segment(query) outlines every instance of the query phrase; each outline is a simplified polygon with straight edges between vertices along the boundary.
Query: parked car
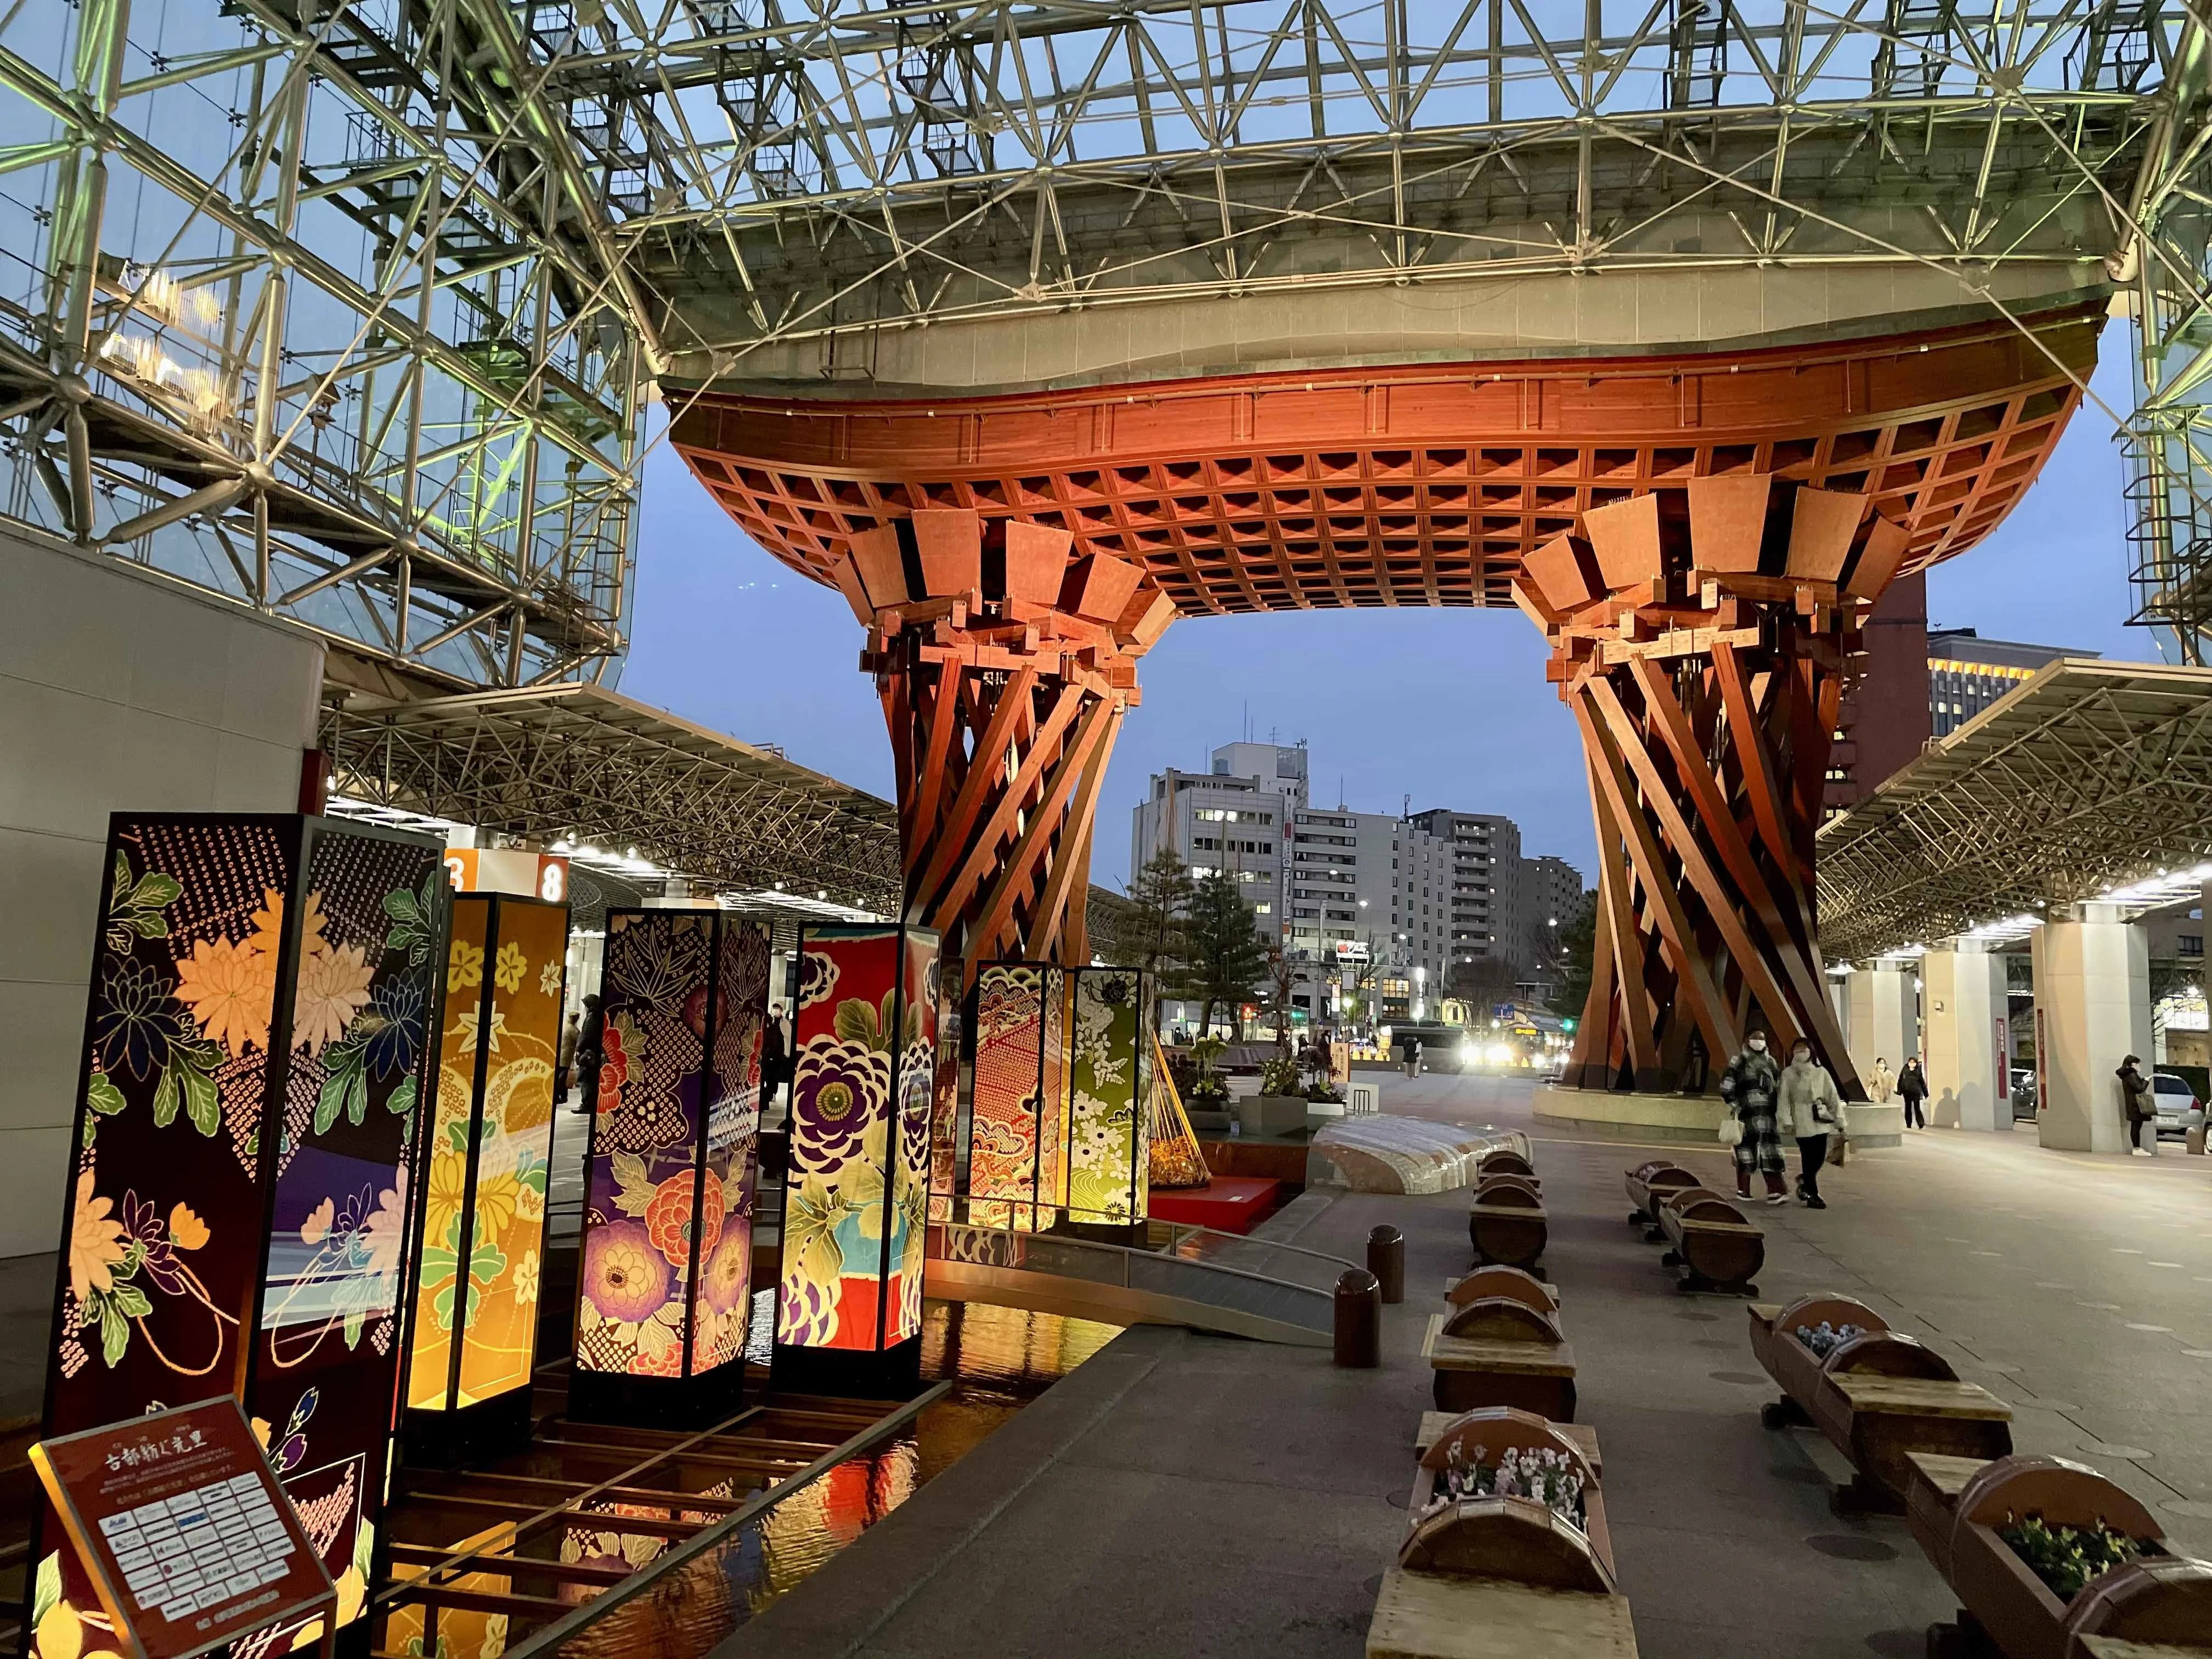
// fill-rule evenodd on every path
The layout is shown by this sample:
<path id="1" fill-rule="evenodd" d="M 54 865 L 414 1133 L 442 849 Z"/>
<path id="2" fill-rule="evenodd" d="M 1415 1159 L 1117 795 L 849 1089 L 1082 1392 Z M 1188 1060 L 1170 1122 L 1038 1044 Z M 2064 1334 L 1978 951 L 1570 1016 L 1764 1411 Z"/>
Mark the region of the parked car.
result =
<path id="1" fill-rule="evenodd" d="M 2038 1104 L 2036 1073 L 2032 1069 L 2016 1067 L 2011 1071 L 2011 1104 L 2014 1121 L 2033 1121 L 2037 1116 Z"/>
<path id="2" fill-rule="evenodd" d="M 2154 1100 L 2157 1133 L 2161 1136 L 2183 1136 L 2191 1128 L 2203 1126 L 2204 1108 L 2187 1079 L 2172 1072 L 2157 1071 L 2153 1074 Z"/>

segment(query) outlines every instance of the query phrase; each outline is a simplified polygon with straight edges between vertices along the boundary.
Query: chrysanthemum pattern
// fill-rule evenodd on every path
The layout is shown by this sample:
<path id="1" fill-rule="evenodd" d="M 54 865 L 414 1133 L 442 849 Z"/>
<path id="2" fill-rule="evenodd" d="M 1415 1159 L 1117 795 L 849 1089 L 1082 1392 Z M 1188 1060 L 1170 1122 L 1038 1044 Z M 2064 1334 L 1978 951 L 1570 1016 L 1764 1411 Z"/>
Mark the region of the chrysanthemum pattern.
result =
<path id="1" fill-rule="evenodd" d="M 791 1115 L 794 1161 L 811 1173 L 834 1179 L 857 1150 L 870 1124 L 880 1118 L 887 1105 L 890 1079 L 890 1056 L 860 1042 L 823 1037 L 809 1042 L 798 1056 L 792 1092 Z"/>
<path id="2" fill-rule="evenodd" d="M 799 1006 L 803 1010 L 828 1001 L 835 993 L 842 975 L 841 965 L 830 955 L 818 951 L 807 951 L 802 957 Z"/>
<path id="3" fill-rule="evenodd" d="M 378 994 L 411 988 L 419 998 L 437 966 L 388 943 L 390 898 L 416 899 L 441 876 L 437 848 L 328 823 L 158 816 L 119 823 L 105 854 L 86 1091 L 73 1131 L 72 1208 L 50 1412 L 58 1434 L 129 1417 L 153 1401 L 197 1398 L 205 1377 L 244 1372 L 241 1341 L 258 1348 L 247 1410 L 281 1425 L 316 1396 L 298 1367 L 339 1363 L 351 1377 L 347 1400 L 388 1399 L 398 1376 L 388 1317 L 398 1294 L 420 1070 L 357 1065 Z M 300 1424 L 276 1430 L 286 1484 L 341 1579 L 380 1505 L 388 1414 L 325 1407 L 308 1458 Z M 242 1330 L 216 1310 L 249 1305 L 266 1268 L 261 1319 Z M 284 1088 L 272 1092 L 269 1048 L 289 1042 Z M 62 1594 L 91 1604 L 72 1564 Z"/>

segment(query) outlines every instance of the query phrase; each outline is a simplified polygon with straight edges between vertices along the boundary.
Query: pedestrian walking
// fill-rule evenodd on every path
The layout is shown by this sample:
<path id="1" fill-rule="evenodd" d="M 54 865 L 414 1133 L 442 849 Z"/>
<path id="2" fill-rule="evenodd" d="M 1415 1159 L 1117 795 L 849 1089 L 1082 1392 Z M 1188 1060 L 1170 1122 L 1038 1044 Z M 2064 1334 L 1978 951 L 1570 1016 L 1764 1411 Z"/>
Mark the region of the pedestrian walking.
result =
<path id="1" fill-rule="evenodd" d="M 784 1030 L 784 1006 L 780 1002 L 771 1005 L 764 1033 L 762 1067 L 763 1109 L 773 1103 L 783 1082 L 787 1062 L 787 1048 Z"/>
<path id="2" fill-rule="evenodd" d="M 1842 1098 L 1832 1076 L 1814 1058 L 1811 1044 L 1802 1037 L 1792 1047 L 1790 1064 L 1781 1073 L 1776 1096 L 1777 1132 L 1796 1138 L 1802 1162 L 1796 1195 L 1808 1207 L 1823 1210 L 1827 1206 L 1819 1190 L 1818 1175 L 1827 1157 L 1830 1139 L 1841 1118 Z"/>
<path id="3" fill-rule="evenodd" d="M 583 999 L 583 1013 L 574 1060 L 582 1087 L 579 1110 L 597 1111 L 599 1075 L 604 1060 L 604 1037 L 605 1022 L 601 998 L 596 994 L 587 994 Z"/>
<path id="4" fill-rule="evenodd" d="M 2121 1102 L 2132 1156 L 2153 1156 L 2142 1145 L 2142 1126 L 2147 1122 L 2154 1122 L 2155 1115 L 2151 1081 L 2140 1072 L 2140 1057 L 2130 1053 L 2115 1073 L 2121 1090 Z"/>
<path id="5" fill-rule="evenodd" d="M 1733 1146 L 1737 1193 L 1741 1198 L 1749 1199 L 1751 1174 L 1755 1169 L 1763 1177 L 1768 1204 L 1784 1204 L 1784 1159 L 1776 1117 L 1779 1070 L 1769 1050 L 1765 1030 L 1754 1026 L 1747 1032 L 1744 1047 L 1731 1059 L 1723 1074 L 1718 1089 L 1729 1114 L 1722 1125 L 1721 1138 Z"/>
<path id="6" fill-rule="evenodd" d="M 1927 1124 L 1923 1104 L 1929 1092 L 1927 1081 L 1917 1055 L 1906 1058 L 1896 1079 L 1895 1092 L 1904 1105 L 1905 1126 L 1908 1128 L 1925 1128 Z"/>
<path id="7" fill-rule="evenodd" d="M 1410 1079 L 1420 1076 L 1422 1043 L 1419 1036 L 1409 1036 L 1406 1041 L 1406 1074 Z"/>
<path id="8" fill-rule="evenodd" d="M 1866 1082 L 1869 1100 L 1875 1103 L 1887 1104 L 1891 1099 L 1896 1089 L 1896 1079 L 1884 1058 L 1878 1056 Z"/>
<path id="9" fill-rule="evenodd" d="M 570 1096 L 574 1082 L 574 1065 L 580 1036 L 581 1012 L 570 1012 L 558 1045 L 556 1060 L 558 1091 L 560 1099 L 565 1103 Z"/>

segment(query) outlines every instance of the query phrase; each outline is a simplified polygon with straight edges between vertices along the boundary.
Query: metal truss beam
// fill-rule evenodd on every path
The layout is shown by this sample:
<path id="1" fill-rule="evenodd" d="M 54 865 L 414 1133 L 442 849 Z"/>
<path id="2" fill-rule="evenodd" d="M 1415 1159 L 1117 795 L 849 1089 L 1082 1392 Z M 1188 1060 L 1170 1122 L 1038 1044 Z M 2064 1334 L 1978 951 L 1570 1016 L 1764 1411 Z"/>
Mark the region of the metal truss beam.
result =
<path id="1" fill-rule="evenodd" d="M 1855 810 L 1824 825 L 1817 836 L 1820 938 L 1831 962 L 1863 960 L 2016 917 L 2087 900 L 2169 869 L 2194 866 L 2212 851 L 2212 669 L 2067 659 L 2049 665 L 1899 773 Z"/>
<path id="2" fill-rule="evenodd" d="M 325 709 L 322 733 L 334 794 L 452 820 L 545 845 L 559 840 L 637 848 L 644 857 L 704 886 L 744 893 L 786 890 L 889 916 L 901 908 L 902 882 L 895 807 L 763 750 L 696 727 L 594 686 L 568 685 L 370 707 L 360 702 Z"/>

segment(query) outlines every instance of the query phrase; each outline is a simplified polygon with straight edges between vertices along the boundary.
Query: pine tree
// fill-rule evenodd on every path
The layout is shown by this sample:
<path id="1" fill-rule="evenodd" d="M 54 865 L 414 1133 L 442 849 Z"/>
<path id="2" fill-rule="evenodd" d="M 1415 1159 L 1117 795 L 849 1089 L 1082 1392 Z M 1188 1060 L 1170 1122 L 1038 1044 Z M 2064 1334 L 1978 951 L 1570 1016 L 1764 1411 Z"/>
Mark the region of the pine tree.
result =
<path id="1" fill-rule="evenodd" d="M 1118 966 L 1142 968 L 1153 975 L 1155 986 L 1174 980 L 1182 966 L 1187 948 L 1187 915 L 1194 885 L 1184 866 L 1171 848 L 1164 847 L 1135 874 L 1123 902 L 1117 907 L 1110 933 L 1100 940 L 1103 956 Z M 1153 1029 L 1157 1035 L 1161 1023 L 1161 1004 L 1156 994 L 1152 1009 Z"/>
<path id="2" fill-rule="evenodd" d="M 1256 930 L 1255 916 L 1230 877 L 1216 872 L 1196 882 L 1187 911 L 1185 953 L 1180 970 L 1173 975 L 1174 994 L 1184 1000 L 1201 1001 L 1205 1011 L 1200 1030 L 1209 1029 L 1215 1007 L 1226 1004 L 1242 1041 L 1242 1006 L 1267 971 L 1267 946 Z"/>

